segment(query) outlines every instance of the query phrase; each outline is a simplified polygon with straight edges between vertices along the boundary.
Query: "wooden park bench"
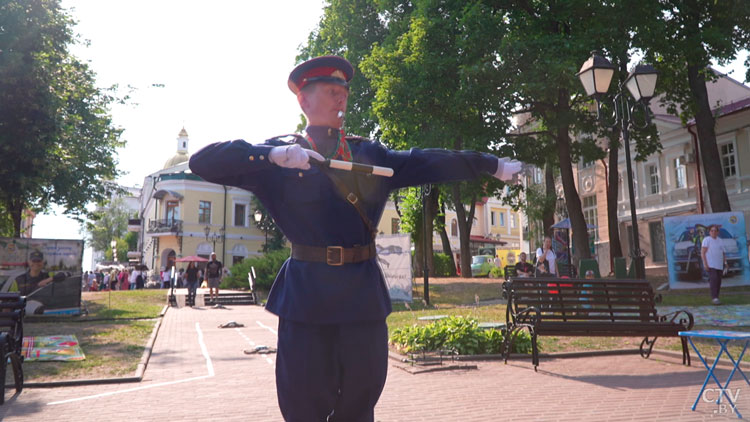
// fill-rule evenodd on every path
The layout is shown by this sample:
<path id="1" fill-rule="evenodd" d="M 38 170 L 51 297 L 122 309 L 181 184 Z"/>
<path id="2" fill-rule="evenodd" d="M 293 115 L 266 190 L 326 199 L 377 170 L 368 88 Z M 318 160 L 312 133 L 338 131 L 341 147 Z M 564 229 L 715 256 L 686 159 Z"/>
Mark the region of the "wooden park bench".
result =
<path id="1" fill-rule="evenodd" d="M 525 328 L 531 334 L 533 364 L 536 371 L 539 364 L 537 336 L 593 336 L 644 337 L 640 345 L 640 353 L 643 358 L 649 358 L 657 337 L 680 337 L 682 345 L 683 364 L 690 365 L 690 357 L 686 339 L 679 336 L 678 332 L 690 330 L 694 323 L 693 314 L 683 310 L 666 315 L 658 315 L 655 304 L 661 301 L 660 295 L 655 295 L 651 285 L 644 280 L 565 279 L 546 277 L 542 278 L 513 278 L 503 284 L 503 293 L 508 301 L 506 312 L 505 360 L 507 364 L 514 336 Z"/>
<path id="2" fill-rule="evenodd" d="M 8 361 L 11 364 L 14 377 L 14 384 L 17 392 L 21 392 L 23 387 L 23 373 L 22 369 L 23 355 L 23 320 L 25 316 L 26 296 L 21 296 L 17 293 L 0 293 L 0 361 L 0 405 L 4 403 L 5 383 Z"/>

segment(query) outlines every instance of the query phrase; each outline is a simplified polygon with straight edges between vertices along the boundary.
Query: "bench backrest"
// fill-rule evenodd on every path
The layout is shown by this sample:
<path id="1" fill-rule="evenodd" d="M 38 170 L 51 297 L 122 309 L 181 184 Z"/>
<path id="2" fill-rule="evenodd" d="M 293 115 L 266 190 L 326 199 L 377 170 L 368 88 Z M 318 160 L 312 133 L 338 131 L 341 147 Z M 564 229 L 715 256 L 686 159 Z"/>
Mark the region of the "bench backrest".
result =
<path id="1" fill-rule="evenodd" d="M 0 332 L 7 332 L 13 343 L 13 348 L 15 352 L 20 352 L 22 348 L 23 338 L 23 320 L 25 316 L 26 297 L 16 293 L 0 293 Z"/>
<path id="2" fill-rule="evenodd" d="M 507 316 L 509 320 L 520 312 L 532 308 L 537 311 L 541 321 L 560 321 L 564 322 L 583 321 L 606 321 L 654 322 L 658 320 L 655 305 L 659 298 L 655 296 L 651 285 L 645 280 L 562 279 L 557 278 L 514 278 L 503 284 L 508 300 Z"/>

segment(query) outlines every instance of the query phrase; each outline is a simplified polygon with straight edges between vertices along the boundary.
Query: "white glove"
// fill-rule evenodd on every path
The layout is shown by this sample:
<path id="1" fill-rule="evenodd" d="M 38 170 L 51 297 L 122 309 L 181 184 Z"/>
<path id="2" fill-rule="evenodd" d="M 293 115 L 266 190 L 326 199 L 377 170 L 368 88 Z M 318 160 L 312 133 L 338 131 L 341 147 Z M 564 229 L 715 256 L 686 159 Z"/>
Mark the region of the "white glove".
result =
<path id="1" fill-rule="evenodd" d="M 498 158 L 498 166 L 496 172 L 492 175 L 497 179 L 505 181 L 511 180 L 516 173 L 520 172 L 522 166 L 521 162 L 514 160 L 510 160 L 506 158 Z"/>
<path id="2" fill-rule="evenodd" d="M 325 161 L 324 157 L 315 151 L 304 149 L 298 144 L 273 147 L 269 153 L 269 161 L 281 167 L 290 168 L 296 168 L 306 170 L 310 168 L 309 159 L 311 157 L 319 161 Z"/>

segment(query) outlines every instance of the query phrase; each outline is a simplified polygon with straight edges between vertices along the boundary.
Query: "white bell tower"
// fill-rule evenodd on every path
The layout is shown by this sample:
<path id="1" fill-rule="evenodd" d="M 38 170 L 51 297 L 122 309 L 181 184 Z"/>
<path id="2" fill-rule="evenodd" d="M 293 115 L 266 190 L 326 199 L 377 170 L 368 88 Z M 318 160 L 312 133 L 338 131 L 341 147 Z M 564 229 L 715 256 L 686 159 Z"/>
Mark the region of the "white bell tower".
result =
<path id="1" fill-rule="evenodd" d="M 188 152 L 188 134 L 185 129 L 184 126 L 179 133 L 177 139 L 178 143 L 177 148 L 177 154 L 182 153 L 187 154 Z"/>

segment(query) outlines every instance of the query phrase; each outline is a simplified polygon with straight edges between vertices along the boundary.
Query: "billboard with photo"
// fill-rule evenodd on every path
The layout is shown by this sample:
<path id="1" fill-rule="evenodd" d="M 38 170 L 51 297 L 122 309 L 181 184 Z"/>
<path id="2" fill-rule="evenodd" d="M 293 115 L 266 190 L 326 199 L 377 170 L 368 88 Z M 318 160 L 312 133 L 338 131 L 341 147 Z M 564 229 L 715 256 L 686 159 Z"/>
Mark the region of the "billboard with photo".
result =
<path id="1" fill-rule="evenodd" d="M 744 216 L 742 212 L 730 212 L 726 213 L 703 214 L 668 217 L 664 217 L 664 227 L 669 277 L 669 285 L 671 289 L 698 288 L 708 288 L 708 276 L 704 270 L 701 255 L 701 247 L 703 239 L 709 235 L 708 228 L 712 225 L 718 225 L 719 229 L 718 237 L 724 245 L 728 267 L 727 273 L 723 278 L 722 287 L 727 287 L 743 285 L 750 285 L 750 262 L 748 258 L 747 240 Z"/>
<path id="2" fill-rule="evenodd" d="M 409 234 L 399 234 L 395 235 L 381 235 L 376 238 L 377 259 L 385 278 L 386 283 L 389 290 L 391 301 L 399 301 L 412 302 L 412 278 L 411 255 L 411 243 Z"/>
<path id="3" fill-rule="evenodd" d="M 27 297 L 27 315 L 75 315 L 80 314 L 81 301 L 83 240 L 28 239 L 18 238 L 0 238 L 0 292 L 18 292 Z"/>

